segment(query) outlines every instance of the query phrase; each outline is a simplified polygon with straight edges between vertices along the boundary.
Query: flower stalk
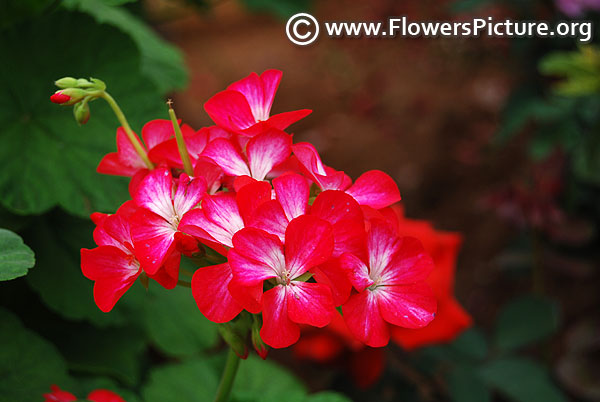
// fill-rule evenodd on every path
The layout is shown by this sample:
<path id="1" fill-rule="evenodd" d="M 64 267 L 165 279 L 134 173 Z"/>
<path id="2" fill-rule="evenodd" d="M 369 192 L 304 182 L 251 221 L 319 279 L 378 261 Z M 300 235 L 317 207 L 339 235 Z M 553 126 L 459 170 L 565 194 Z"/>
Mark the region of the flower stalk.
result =
<path id="1" fill-rule="evenodd" d="M 178 122 L 177 117 L 173 108 L 172 107 L 173 102 L 169 99 L 167 103 L 169 107 L 169 115 L 173 125 L 176 140 L 178 148 L 184 167 L 185 173 L 189 176 L 193 176 L 193 169 L 190 158 L 183 136 L 181 129 Z"/>
<path id="2" fill-rule="evenodd" d="M 132 145 L 149 170 L 151 170 L 155 167 L 148 157 L 147 153 L 142 146 L 130 126 L 124 114 L 112 96 L 105 91 L 102 91 L 99 96 L 107 102 L 113 111 L 119 121 Z"/>
<path id="3" fill-rule="evenodd" d="M 230 348 L 228 354 L 226 364 L 220 381 L 214 401 L 217 402 L 227 402 L 229 398 L 238 369 L 240 361 L 240 357 L 236 354 L 232 348 Z"/>

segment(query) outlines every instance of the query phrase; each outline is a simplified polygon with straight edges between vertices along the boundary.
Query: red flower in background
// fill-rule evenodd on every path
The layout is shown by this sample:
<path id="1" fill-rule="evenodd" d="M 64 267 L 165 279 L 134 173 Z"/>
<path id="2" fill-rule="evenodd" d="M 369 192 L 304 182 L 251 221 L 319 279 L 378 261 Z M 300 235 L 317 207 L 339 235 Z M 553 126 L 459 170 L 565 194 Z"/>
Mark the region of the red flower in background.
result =
<path id="1" fill-rule="evenodd" d="M 366 216 L 387 220 L 400 236 L 410 236 L 420 240 L 426 252 L 432 257 L 435 267 L 426 281 L 430 286 L 437 299 L 437 310 L 435 318 L 425 327 L 418 329 L 412 329 L 390 326 L 392 340 L 409 350 L 419 347 L 434 344 L 449 342 L 472 325 L 472 318 L 455 299 L 453 291 L 457 255 L 461 244 L 461 236 L 457 233 L 438 231 L 427 221 L 412 220 L 405 218 L 402 206 L 396 205 L 379 211 L 368 208 L 364 209 Z M 304 328 L 302 337 L 294 347 L 294 352 L 297 357 L 311 360 L 320 363 L 329 363 L 341 360 L 344 366 L 349 368 L 350 374 L 357 385 L 362 388 L 372 385 L 379 377 L 383 371 L 385 358 L 382 350 L 378 348 L 368 348 L 354 337 L 340 315 L 336 315 L 331 324 L 322 329 L 312 328 Z"/>
<path id="2" fill-rule="evenodd" d="M 115 393 L 111 391 L 102 389 L 98 389 L 93 391 L 89 393 L 86 399 L 92 402 L 126 402 L 125 400 Z M 78 399 L 76 396 L 68 392 L 61 390 L 57 385 L 51 385 L 51 392 L 43 395 L 45 399 L 44 402 L 68 402 L 77 401 Z"/>
<path id="3" fill-rule="evenodd" d="M 367 347 L 352 335 L 340 314 L 336 313 L 329 325 L 321 329 L 307 326 L 302 331 L 302 336 L 292 349 L 296 358 L 310 360 L 322 364 L 335 364 L 345 368 L 351 376 L 354 383 L 361 388 L 367 388 L 377 381 L 385 369 L 385 360 L 384 349 Z"/>

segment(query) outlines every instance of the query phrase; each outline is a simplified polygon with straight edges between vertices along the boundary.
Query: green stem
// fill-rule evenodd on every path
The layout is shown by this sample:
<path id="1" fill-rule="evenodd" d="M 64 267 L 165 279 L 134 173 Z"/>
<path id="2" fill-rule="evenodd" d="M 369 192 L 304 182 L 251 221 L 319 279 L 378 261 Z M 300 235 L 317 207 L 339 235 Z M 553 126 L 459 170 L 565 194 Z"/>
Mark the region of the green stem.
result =
<path id="1" fill-rule="evenodd" d="M 170 99 L 168 103 L 169 107 L 169 115 L 172 122 L 178 147 L 179 153 L 181 157 L 184 167 L 185 173 L 189 176 L 193 176 L 193 169 L 187 148 L 174 110 L 172 107 L 172 102 Z"/>
<path id="2" fill-rule="evenodd" d="M 227 360 L 217 392 L 214 402 L 227 402 L 229 398 L 238 368 L 239 367 L 240 359 L 231 347 L 229 351 Z"/>
<path id="3" fill-rule="evenodd" d="M 115 114 L 120 123 L 124 130 L 130 142 L 138 154 L 146 165 L 148 169 L 152 170 L 154 167 L 153 163 L 149 159 L 147 153 L 142 146 L 139 140 L 134 133 L 129 124 L 124 114 L 112 96 L 106 92 L 102 91 L 99 97 L 103 98 L 110 106 Z"/>
<path id="4" fill-rule="evenodd" d="M 184 281 L 182 280 L 178 280 L 177 284 L 180 286 L 190 288 L 192 287 L 190 282 Z"/>

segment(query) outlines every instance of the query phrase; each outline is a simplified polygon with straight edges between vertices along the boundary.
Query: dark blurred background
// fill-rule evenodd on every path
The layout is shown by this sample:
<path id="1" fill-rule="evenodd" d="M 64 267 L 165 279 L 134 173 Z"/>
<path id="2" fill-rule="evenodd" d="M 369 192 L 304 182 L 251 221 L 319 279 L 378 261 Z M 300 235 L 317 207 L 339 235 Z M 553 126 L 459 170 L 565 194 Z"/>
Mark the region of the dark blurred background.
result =
<path id="1" fill-rule="evenodd" d="M 600 222 L 600 53 L 595 32 L 593 42 L 582 46 L 574 39 L 505 38 L 433 39 L 334 39 L 323 36 L 307 47 L 294 46 L 285 35 L 285 19 L 298 11 L 309 11 L 320 21 L 379 21 L 402 14 L 416 21 L 434 20 L 453 21 L 477 16 L 531 20 L 599 20 L 598 1 L 513 1 L 507 0 L 415 1 L 269 0 L 175 1 L 159 0 L 131 1 L 73 0 L 62 2 L 9 3 L 0 43 L 5 59 L 0 69 L 5 98 L 0 100 L 2 129 L 1 226 L 18 233 L 36 254 L 36 265 L 28 276 L 0 283 L 2 311 L 50 342 L 68 385 L 83 392 L 98 384 L 124 392 L 133 400 L 168 401 L 167 390 L 212 387 L 214 383 L 195 385 L 202 360 L 219 369 L 221 345 L 211 324 L 192 321 L 184 330 L 193 340 L 183 348 L 172 347 L 188 341 L 176 333 L 164 333 L 154 325 L 171 313 L 148 308 L 141 292 L 125 297 L 113 318 L 106 318 L 92 306 L 91 284 L 79 273 L 78 248 L 89 246 L 92 227 L 85 219 L 92 211 L 110 212 L 127 197 L 124 180 L 100 177 L 93 171 L 103 154 L 113 150 L 116 123 L 104 105 L 93 106 L 89 127 L 78 128 L 68 112 L 44 101 L 53 90 L 51 80 L 68 75 L 104 78 L 138 133 L 144 121 L 167 117 L 164 100 L 172 97 L 179 117 L 196 129 L 212 124 L 202 106 L 209 97 L 250 73 L 273 68 L 284 71 L 272 113 L 308 108 L 314 112 L 290 128 L 295 140 L 314 143 L 325 163 L 356 178 L 366 170 L 379 169 L 391 174 L 400 188 L 406 218 L 428 222 L 438 230 L 461 233 L 462 241 L 456 265 L 455 297 L 473 319 L 473 328 L 455 333 L 453 343 L 435 344 L 409 352 L 394 343 L 377 357 L 368 356 L 357 364 L 378 372 L 368 384 L 359 384 L 347 370 L 358 360 L 347 356 L 361 352 L 350 346 L 331 358 L 301 360 L 292 350 L 271 351 L 270 358 L 299 376 L 311 392 L 331 389 L 362 401 L 600 401 L 600 290 L 598 226 Z M 292 380 L 254 360 L 240 382 L 255 392 L 234 394 L 234 400 L 270 400 L 256 383 L 269 388 L 270 376 L 283 383 Z M 99 338 L 98 326 L 107 340 L 117 327 L 119 348 L 114 359 L 95 356 L 73 351 L 70 339 Z M 0 390 L 12 390 L 37 363 L 34 357 L 25 371 L 16 370 Z M 49 388 L 48 378 L 34 374 L 38 395 Z M 0 400 L 33 400 L 27 392 L 1 396 Z M 20 330 L 6 324 L 2 336 L 13 338 Z M 1 352 L 2 366 L 13 367 L 10 355 Z M 88 307 L 72 308 L 73 300 L 84 300 Z M 179 396 L 186 401 L 205 400 L 196 396 Z M 75 146 L 79 157 L 64 157 Z M 115 350 L 115 342 L 107 342 L 105 350 Z M 178 310 L 178 300 L 171 298 L 169 305 Z M 133 332 L 139 342 L 128 346 Z M 58 165 L 62 174 L 47 173 Z M 262 370 L 268 378 L 252 377 Z M 45 236 L 59 239 L 50 245 Z M 72 178 L 79 168 L 82 179 Z"/>

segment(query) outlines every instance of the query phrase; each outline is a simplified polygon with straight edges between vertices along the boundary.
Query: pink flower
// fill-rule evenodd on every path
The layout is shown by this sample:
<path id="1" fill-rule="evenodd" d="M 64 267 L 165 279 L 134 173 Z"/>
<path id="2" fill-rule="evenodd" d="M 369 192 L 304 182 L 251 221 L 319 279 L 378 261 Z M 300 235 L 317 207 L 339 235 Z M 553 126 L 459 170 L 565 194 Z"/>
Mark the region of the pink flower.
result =
<path id="1" fill-rule="evenodd" d="M 299 143 L 292 146 L 293 153 L 300 163 L 302 171 L 322 190 L 337 190 L 344 191 L 349 194 L 361 205 L 369 206 L 376 209 L 380 209 L 391 205 L 397 202 L 401 199 L 397 185 L 392 178 L 383 172 L 376 170 L 369 171 L 360 176 L 353 184 L 350 178 L 341 171 L 337 171 L 324 165 L 317 151 L 314 146 L 308 143 Z"/>
<path id="2" fill-rule="evenodd" d="M 94 288 L 94 299 L 98 307 L 104 312 L 109 312 L 137 279 L 142 271 L 140 264 L 135 255 L 129 220 L 136 208 L 132 201 L 128 201 L 114 215 L 108 215 L 96 213 L 91 218 L 98 224 L 94 232 L 94 239 L 98 247 L 91 249 L 81 249 L 81 266 L 84 276 L 89 279 L 95 281 Z M 180 255 L 176 254 L 166 260 L 164 265 L 160 270 L 150 277 L 158 282 L 168 290 L 176 286 Z"/>
<path id="3" fill-rule="evenodd" d="M 243 152 L 239 145 L 233 141 L 222 138 L 215 139 L 208 144 L 203 153 L 203 155 L 213 160 L 217 165 L 221 167 L 226 174 L 234 177 L 243 176 L 247 176 L 259 181 L 263 180 L 274 167 L 284 162 L 290 156 L 292 140 L 291 136 L 280 130 L 270 129 L 270 130 L 257 135 L 250 139 L 246 146 L 245 152 Z"/>
<path id="4" fill-rule="evenodd" d="M 368 257 L 366 261 L 352 254 L 346 253 L 340 258 L 341 266 L 348 274 L 351 282 L 358 293 L 353 295 L 342 307 L 344 318 L 351 332 L 360 340 L 370 346 L 377 347 L 385 346 L 390 338 L 389 324 L 410 328 L 421 328 L 428 324 L 434 317 L 436 309 L 436 301 L 432 291 L 425 282 L 433 267 L 433 263 L 418 240 L 408 237 L 399 237 L 392 226 L 382 220 L 372 220 L 370 229 L 367 236 L 367 245 Z"/>
<path id="5" fill-rule="evenodd" d="M 177 253 L 176 249 L 175 234 L 178 230 L 179 222 L 183 219 L 184 215 L 199 203 L 207 188 L 204 178 L 190 178 L 183 173 L 178 179 L 173 179 L 170 170 L 162 167 L 151 171 L 140 183 L 134 196 L 134 200 L 139 209 L 131 218 L 133 243 L 136 255 L 143 269 L 150 275 L 154 275 L 173 253 Z"/>
<path id="6" fill-rule="evenodd" d="M 335 310 L 330 289 L 327 285 L 302 281 L 301 276 L 313 267 L 317 266 L 330 258 L 333 248 L 333 236 L 330 224 L 316 217 L 305 215 L 294 219 L 289 223 L 285 235 L 285 246 L 277 236 L 256 228 L 245 228 L 236 233 L 233 238 L 234 248 L 230 250 L 228 257 L 233 274 L 233 280 L 229 288 L 233 295 L 245 308 L 249 299 L 254 298 L 256 303 L 262 306 L 263 324 L 259 334 L 267 345 L 278 348 L 289 346 L 298 340 L 300 334 L 299 323 L 322 327 L 329 323 Z M 269 290 L 263 293 L 263 283 L 266 279 Z"/>
<path id="7" fill-rule="evenodd" d="M 281 80 L 282 72 L 277 70 L 267 70 L 259 76 L 254 72 L 247 77 L 230 85 L 227 90 L 217 93 L 205 103 L 204 108 L 214 122 L 225 129 L 250 137 L 254 136 L 271 128 L 283 130 L 312 112 L 306 109 L 283 113 L 269 117 L 275 94 Z"/>

